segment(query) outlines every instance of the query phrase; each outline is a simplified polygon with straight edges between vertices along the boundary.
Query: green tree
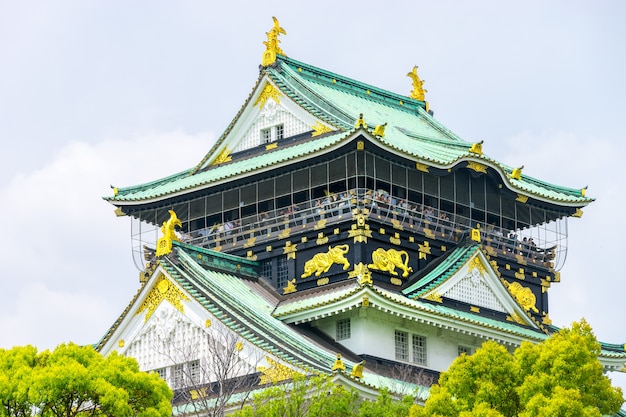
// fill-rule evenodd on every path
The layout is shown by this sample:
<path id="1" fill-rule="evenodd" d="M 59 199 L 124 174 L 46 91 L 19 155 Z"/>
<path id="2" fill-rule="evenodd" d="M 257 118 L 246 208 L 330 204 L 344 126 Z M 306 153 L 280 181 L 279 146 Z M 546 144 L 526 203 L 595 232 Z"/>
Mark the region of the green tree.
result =
<path id="1" fill-rule="evenodd" d="M 0 415 L 9 417 L 54 416 L 72 417 L 76 416 L 157 417 L 171 416 L 171 403 L 172 393 L 167 384 L 156 375 L 141 372 L 135 360 L 114 353 L 105 358 L 89 346 L 80 347 L 74 344 L 64 344 L 57 347 L 53 352 L 45 351 L 40 353 L 32 346 L 18 347 L 8 350 L 0 350 Z"/>
<path id="2" fill-rule="evenodd" d="M 457 358 L 446 372 L 442 373 L 438 385 L 432 387 L 424 407 L 412 407 L 410 416 L 414 417 L 427 416 L 484 416 L 488 417 L 507 416 L 575 416 L 596 417 L 617 413 L 623 401 L 621 388 L 611 387 L 610 381 L 603 373 L 603 368 L 598 359 L 600 347 L 589 325 L 584 320 L 552 335 L 542 343 L 534 344 L 525 341 L 513 354 L 494 342 L 487 342 L 471 356 L 463 355 Z"/>
<path id="3" fill-rule="evenodd" d="M 244 407 L 236 413 L 236 417 L 406 417 L 414 402 L 412 396 L 406 396 L 400 401 L 394 400 L 391 394 L 383 389 L 376 401 L 364 401 L 355 390 L 335 384 L 326 376 L 307 378 L 300 376 L 289 383 L 268 388 L 255 396 L 252 404 Z"/>

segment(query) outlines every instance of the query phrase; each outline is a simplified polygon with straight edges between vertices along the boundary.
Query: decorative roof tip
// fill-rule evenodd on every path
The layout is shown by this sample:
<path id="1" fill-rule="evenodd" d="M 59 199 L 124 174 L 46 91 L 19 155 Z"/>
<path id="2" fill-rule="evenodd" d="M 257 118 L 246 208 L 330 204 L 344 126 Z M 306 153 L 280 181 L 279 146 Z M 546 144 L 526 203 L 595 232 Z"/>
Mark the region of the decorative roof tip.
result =
<path id="1" fill-rule="evenodd" d="M 513 169 L 512 173 L 510 174 L 510 178 L 512 179 L 521 180 L 522 171 L 524 167 L 524 165 L 521 166 L 521 167 Z"/>
<path id="2" fill-rule="evenodd" d="M 265 67 L 269 66 L 275 63 L 277 54 L 285 55 L 279 45 L 280 41 L 278 38 L 280 34 L 286 35 L 285 29 L 281 27 L 277 18 L 276 17 L 272 17 L 274 24 L 272 28 L 268 33 L 266 31 L 267 41 L 262 42 L 266 47 L 262 60 L 262 66 Z"/>
<path id="3" fill-rule="evenodd" d="M 365 121 L 364 120 L 363 113 L 360 113 L 359 118 L 356 122 L 355 124 L 355 128 L 357 129 L 362 127 L 362 128 L 366 129 L 367 127 L 367 125 Z"/>
<path id="4" fill-rule="evenodd" d="M 413 89 L 409 96 L 410 98 L 424 102 L 426 106 L 426 112 L 430 112 L 428 103 L 425 99 L 425 93 L 429 91 L 423 88 L 425 80 L 421 80 L 417 73 L 418 66 L 417 65 L 413 67 L 411 72 L 406 75 L 412 79 L 412 83 Z"/>
<path id="5" fill-rule="evenodd" d="M 469 149 L 469 152 L 472 153 L 480 155 L 482 155 L 482 146 L 484 142 L 484 140 L 479 141 L 481 142 L 477 142 L 473 143 Z"/>

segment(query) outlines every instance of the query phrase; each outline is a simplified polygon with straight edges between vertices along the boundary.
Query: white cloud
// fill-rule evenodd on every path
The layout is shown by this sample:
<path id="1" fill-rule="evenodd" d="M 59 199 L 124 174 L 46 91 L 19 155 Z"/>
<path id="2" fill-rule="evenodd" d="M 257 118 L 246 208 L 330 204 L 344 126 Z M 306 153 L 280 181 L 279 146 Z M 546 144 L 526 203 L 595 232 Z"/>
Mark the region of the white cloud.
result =
<path id="1" fill-rule="evenodd" d="M 88 343 L 96 342 L 123 309 L 138 287 L 138 274 L 131 262 L 129 221 L 125 218 L 115 218 L 114 207 L 102 200 L 102 196 L 111 195 L 110 182 L 131 185 L 183 170 L 195 165 L 212 145 L 214 134 L 189 135 L 181 131 L 161 134 L 148 134 L 130 139 L 109 139 L 93 145 L 80 142 L 69 143 L 50 159 L 50 163 L 32 172 L 14 177 L 0 192 L 0 200 L 11 203 L 0 206 L 0 218 L 5 219 L 3 233 L 7 238 L 0 241 L 3 264 L 4 287 L 0 297 L 0 328 L 11 329 L 0 336 L 0 346 L 28 343 L 46 345 L 72 340 Z"/>

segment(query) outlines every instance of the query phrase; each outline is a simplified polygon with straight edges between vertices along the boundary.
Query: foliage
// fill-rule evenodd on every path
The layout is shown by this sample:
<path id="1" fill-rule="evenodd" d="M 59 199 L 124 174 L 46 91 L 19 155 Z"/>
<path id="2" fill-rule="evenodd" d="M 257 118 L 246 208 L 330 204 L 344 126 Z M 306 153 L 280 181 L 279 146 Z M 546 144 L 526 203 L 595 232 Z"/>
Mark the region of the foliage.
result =
<path id="1" fill-rule="evenodd" d="M 74 344 L 64 344 L 57 347 L 53 352 L 45 351 L 40 353 L 32 346 L 18 347 L 8 350 L 0 349 L 0 416 L 5 417 L 57 416 L 70 417 L 78 416 L 155 417 L 164 417 L 172 415 L 170 402 L 172 393 L 167 384 L 156 375 L 142 372 L 135 360 L 114 353 L 105 358 L 89 346 L 78 346 Z"/>
<path id="2" fill-rule="evenodd" d="M 376 401 L 365 401 L 361 399 L 356 391 L 333 383 L 328 377 L 322 376 L 307 379 L 301 376 L 296 378 L 290 383 L 272 387 L 266 389 L 254 397 L 252 405 L 246 406 L 235 415 L 239 417 L 406 417 L 413 402 L 413 397 L 407 396 L 401 401 L 395 401 L 389 392 L 383 390 Z"/>
<path id="3" fill-rule="evenodd" d="M 494 342 L 487 342 L 471 356 L 462 355 L 455 360 L 448 370 L 440 376 L 439 385 L 433 386 L 424 407 L 412 407 L 410 417 L 431 416 L 487 416 L 491 417 L 502 416 L 599 416 L 617 413 L 623 401 L 621 388 L 612 387 L 610 381 L 603 373 L 603 369 L 598 359 L 600 347 L 589 325 L 584 320 L 552 335 L 542 343 L 536 344 L 525 342 L 512 354 Z"/>

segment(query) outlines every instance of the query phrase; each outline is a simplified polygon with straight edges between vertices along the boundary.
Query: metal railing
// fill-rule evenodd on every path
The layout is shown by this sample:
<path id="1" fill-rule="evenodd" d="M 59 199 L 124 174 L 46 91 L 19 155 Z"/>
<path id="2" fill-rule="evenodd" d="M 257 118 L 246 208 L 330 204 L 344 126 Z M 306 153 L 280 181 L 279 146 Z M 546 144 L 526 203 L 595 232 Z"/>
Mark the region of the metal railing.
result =
<path id="1" fill-rule="evenodd" d="M 359 212 L 368 214 L 369 218 L 392 226 L 419 232 L 427 236 L 450 242 L 458 242 L 476 226 L 476 221 L 460 215 L 439 210 L 394 197 L 384 192 L 360 189 L 330 195 L 290 206 L 227 222 L 180 235 L 183 242 L 208 248 L 219 248 L 226 251 L 230 248 L 240 248 L 241 241 L 246 241 L 250 245 L 279 238 L 281 234 L 292 234 L 302 230 L 308 230 L 321 225 L 320 220 L 326 226 L 345 221 L 346 217 Z M 550 234 L 545 229 L 542 237 L 542 225 L 515 231 L 506 231 L 495 225 L 480 225 L 481 242 L 488 250 L 498 254 L 548 266 L 561 265 L 560 258 L 564 258 L 566 234 L 554 229 Z"/>

